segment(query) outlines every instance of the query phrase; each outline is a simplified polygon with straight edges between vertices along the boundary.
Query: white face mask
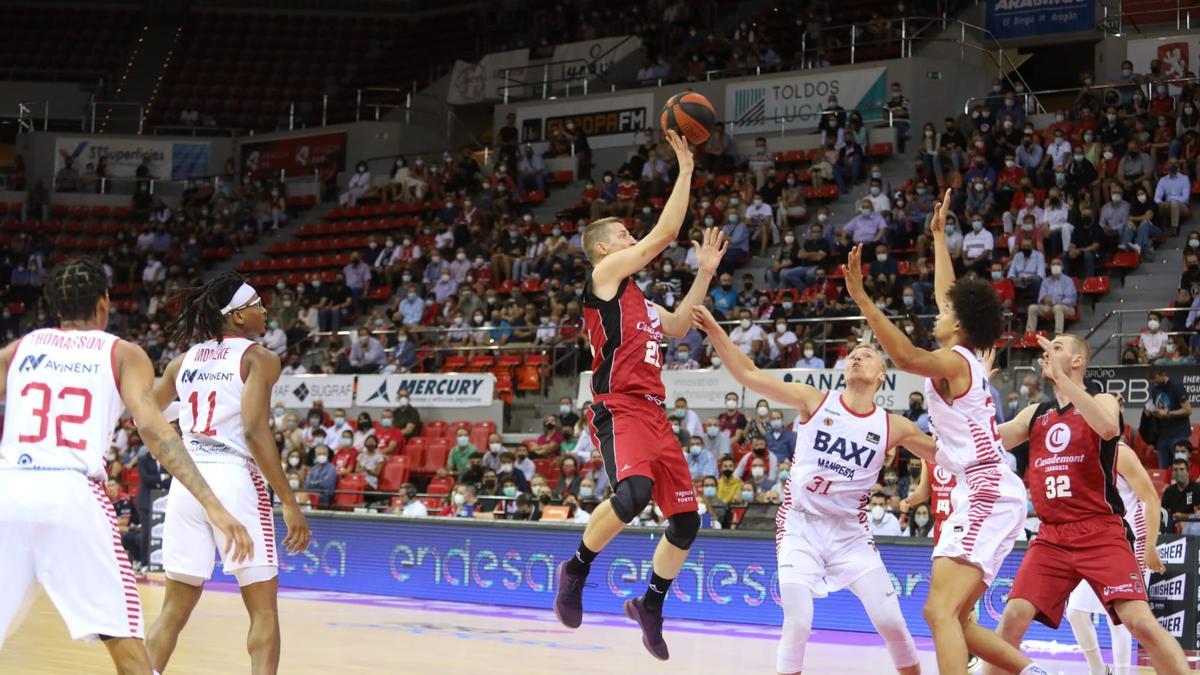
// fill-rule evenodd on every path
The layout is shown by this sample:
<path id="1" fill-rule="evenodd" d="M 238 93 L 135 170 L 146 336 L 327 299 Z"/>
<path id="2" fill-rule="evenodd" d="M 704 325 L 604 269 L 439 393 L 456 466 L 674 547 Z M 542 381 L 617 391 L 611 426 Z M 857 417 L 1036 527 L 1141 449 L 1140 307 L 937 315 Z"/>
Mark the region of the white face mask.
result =
<path id="1" fill-rule="evenodd" d="M 513 464 L 504 463 L 500 465 L 500 473 L 511 473 L 513 469 Z"/>
<path id="2" fill-rule="evenodd" d="M 1051 271 L 1052 275 L 1056 276 L 1060 275 L 1062 271 L 1062 267 L 1059 265 L 1051 265 Z"/>
<path id="3" fill-rule="evenodd" d="M 315 462 L 318 464 L 323 464 L 328 461 L 328 457 L 324 454 L 315 456 Z"/>
<path id="4" fill-rule="evenodd" d="M 461 493 L 455 493 L 453 496 L 453 503 L 457 506 L 462 506 L 465 502 L 465 496 Z"/>
<path id="5" fill-rule="evenodd" d="M 1149 330 L 1154 331 L 1158 330 L 1160 326 L 1160 321 L 1152 319 L 1147 322 L 1147 326 Z"/>
<path id="6" fill-rule="evenodd" d="M 727 400 L 725 403 L 725 407 L 730 411 L 735 411 L 738 407 L 738 402 L 735 400 Z"/>
<path id="7" fill-rule="evenodd" d="M 743 330 L 749 330 L 751 327 L 751 321 L 748 319 L 741 319 L 740 325 Z"/>
<path id="8" fill-rule="evenodd" d="M 885 514 L 885 510 L 883 506 L 876 505 L 871 507 L 870 511 L 871 513 L 871 517 L 876 521 L 881 521 Z"/>
<path id="9" fill-rule="evenodd" d="M 803 352 L 804 356 L 806 359 L 810 359 L 813 357 L 814 351 L 813 349 L 804 349 Z"/>
<path id="10" fill-rule="evenodd" d="M 300 464 L 300 458 L 293 456 L 294 457 L 289 457 L 288 462 L 290 466 L 295 467 Z"/>
<path id="11" fill-rule="evenodd" d="M 766 406 L 758 406 L 756 409 L 757 414 L 760 416 L 767 416 L 769 412 L 769 408 Z"/>
<path id="12" fill-rule="evenodd" d="M 765 471 L 763 467 L 751 467 L 751 473 L 754 478 L 761 478 L 765 475 Z"/>

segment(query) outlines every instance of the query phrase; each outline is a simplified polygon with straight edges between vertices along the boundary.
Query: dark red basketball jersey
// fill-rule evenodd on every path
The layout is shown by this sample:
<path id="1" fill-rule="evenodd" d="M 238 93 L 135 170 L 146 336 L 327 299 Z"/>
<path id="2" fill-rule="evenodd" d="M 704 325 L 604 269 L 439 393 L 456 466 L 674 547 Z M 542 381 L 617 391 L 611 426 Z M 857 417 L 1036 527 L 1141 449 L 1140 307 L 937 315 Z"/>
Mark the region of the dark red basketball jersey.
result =
<path id="1" fill-rule="evenodd" d="M 952 472 L 931 462 L 926 461 L 930 485 L 930 507 L 931 515 L 934 520 L 933 538 L 935 545 L 940 535 L 941 524 L 952 514 L 951 493 L 956 484 L 956 477 Z"/>
<path id="2" fill-rule="evenodd" d="M 1112 515 L 1123 516 L 1124 507 L 1116 486 L 1117 437 L 1104 442 L 1088 424 L 1081 413 L 1070 404 L 1060 410 L 1054 401 L 1040 404 L 1033 417 L 1030 428 L 1029 461 L 1026 478 L 1038 518 L 1045 523 L 1061 524 L 1080 521 L 1089 518 Z"/>
<path id="3" fill-rule="evenodd" d="M 590 338 L 593 355 L 591 388 L 594 398 L 615 394 L 653 397 L 658 402 L 665 400 L 665 389 L 661 378 L 662 358 L 660 344 L 663 338 L 660 319 L 655 307 L 645 296 L 639 287 L 629 279 L 622 281 L 615 296 L 611 300 L 603 301 L 593 294 L 589 275 L 584 296 L 584 322 Z"/>

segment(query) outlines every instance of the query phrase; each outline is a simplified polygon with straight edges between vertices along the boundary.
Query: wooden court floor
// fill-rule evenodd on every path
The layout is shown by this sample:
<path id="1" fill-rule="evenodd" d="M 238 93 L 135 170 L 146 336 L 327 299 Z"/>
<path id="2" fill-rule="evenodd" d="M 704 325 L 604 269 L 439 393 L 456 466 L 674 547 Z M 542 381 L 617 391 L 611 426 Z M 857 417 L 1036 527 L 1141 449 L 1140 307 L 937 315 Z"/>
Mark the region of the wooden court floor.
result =
<path id="1" fill-rule="evenodd" d="M 662 664 L 648 655 L 640 643 L 640 634 L 624 616 L 588 615 L 582 628 L 574 632 L 561 627 L 548 610 L 530 610 L 307 591 L 283 591 L 280 600 L 283 646 L 280 672 L 287 675 L 381 673 L 441 675 L 463 673 L 490 675 L 692 673 L 732 675 L 773 672 L 778 628 L 668 620 L 667 637 L 672 659 Z M 213 583 L 207 591 L 182 638 L 167 672 L 171 675 L 206 675 L 249 672 L 249 661 L 243 647 L 248 621 L 235 587 Z M 70 641 L 60 618 L 44 594 L 0 654 L 0 673 L 30 675 L 111 673 L 112 667 L 102 646 Z M 806 672 L 815 674 L 876 675 L 893 672 L 881 641 L 876 636 L 817 630 L 806 654 Z M 1086 675 L 1087 669 L 1077 655 L 1038 655 L 1037 659 L 1057 673 Z M 152 582 L 140 586 L 147 626 L 161 607 L 162 587 Z M 924 673 L 937 673 L 930 641 L 918 637 Z"/>

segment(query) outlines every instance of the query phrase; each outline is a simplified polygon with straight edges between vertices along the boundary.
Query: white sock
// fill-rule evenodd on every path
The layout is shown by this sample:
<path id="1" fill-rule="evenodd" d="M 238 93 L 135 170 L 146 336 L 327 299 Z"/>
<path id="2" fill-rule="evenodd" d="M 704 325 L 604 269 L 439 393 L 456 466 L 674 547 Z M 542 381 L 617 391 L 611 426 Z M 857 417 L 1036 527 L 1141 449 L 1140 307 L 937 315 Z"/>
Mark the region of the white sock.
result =
<path id="1" fill-rule="evenodd" d="M 1077 643 L 1083 652 L 1091 675 L 1105 675 L 1107 671 L 1103 661 L 1098 643 L 1098 638 L 1091 613 L 1077 610 L 1068 610 L 1067 618 Z"/>
<path id="2" fill-rule="evenodd" d="M 1114 670 L 1117 675 L 1129 675 L 1132 671 L 1132 645 L 1133 639 L 1129 630 L 1123 625 L 1114 625 L 1108 616 L 1111 638 Z"/>

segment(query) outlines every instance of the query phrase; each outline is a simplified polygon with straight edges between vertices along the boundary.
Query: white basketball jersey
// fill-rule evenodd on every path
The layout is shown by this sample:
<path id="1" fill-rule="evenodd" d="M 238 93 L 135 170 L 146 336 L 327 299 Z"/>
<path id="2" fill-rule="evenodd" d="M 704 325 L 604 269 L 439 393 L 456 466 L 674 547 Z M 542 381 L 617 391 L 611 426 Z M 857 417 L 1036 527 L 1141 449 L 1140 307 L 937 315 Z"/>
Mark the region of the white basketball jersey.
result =
<path id="1" fill-rule="evenodd" d="M 995 424 L 995 406 L 981 361 L 972 351 L 960 345 L 954 345 L 953 351 L 964 358 L 970 368 L 971 380 L 969 389 L 952 401 L 946 401 L 937 390 L 933 380 L 927 378 L 925 382 L 925 397 L 928 402 L 931 425 L 937 447 L 936 463 L 956 474 L 961 474 L 970 467 L 1005 462 L 1000 436 Z"/>
<path id="2" fill-rule="evenodd" d="M 886 455 L 889 426 L 887 411 L 877 405 L 867 415 L 859 415 L 846 408 L 840 394 L 828 394 L 806 422 L 796 422 L 794 426 L 797 436 L 785 506 L 809 515 L 823 517 L 861 517 L 865 523 L 865 508 L 869 501 L 870 489 L 877 480 Z"/>
<path id="3" fill-rule="evenodd" d="M 74 469 L 96 480 L 106 477 L 106 458 L 115 425 L 123 409 L 115 368 L 115 346 L 120 338 L 105 332 L 41 329 L 24 336 L 18 343 L 8 368 L 3 439 L 0 443 L 0 466 L 20 465 L 33 469 Z"/>
<path id="4" fill-rule="evenodd" d="M 176 377 L 176 389 L 180 404 L 179 424 L 185 444 L 195 460 L 219 461 L 224 458 L 236 460 L 253 460 L 246 441 L 242 417 L 242 398 L 244 386 L 241 367 L 243 356 L 255 343 L 247 338 L 226 337 L 220 342 L 212 340 L 192 346 L 184 357 Z"/>

